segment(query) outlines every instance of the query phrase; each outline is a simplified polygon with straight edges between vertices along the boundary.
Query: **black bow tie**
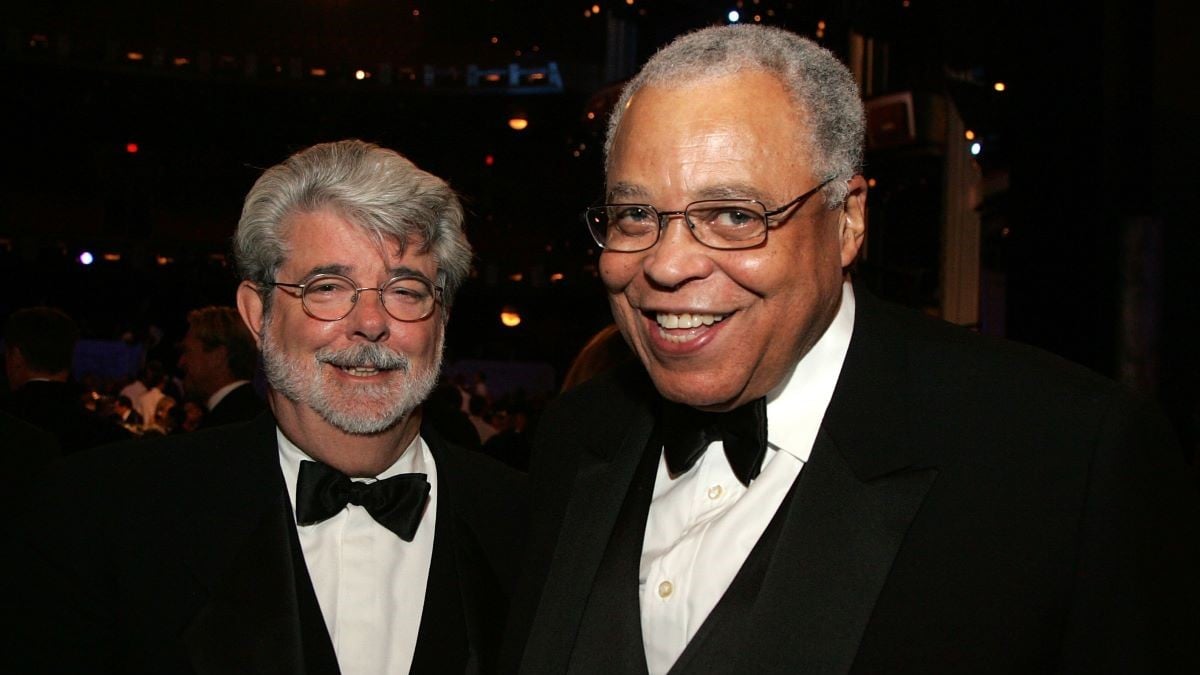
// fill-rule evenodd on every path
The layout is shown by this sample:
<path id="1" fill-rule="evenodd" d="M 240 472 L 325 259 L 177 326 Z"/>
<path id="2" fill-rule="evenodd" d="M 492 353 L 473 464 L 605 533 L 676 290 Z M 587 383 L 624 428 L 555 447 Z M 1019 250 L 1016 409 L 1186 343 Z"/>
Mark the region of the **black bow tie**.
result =
<path id="1" fill-rule="evenodd" d="M 721 439 L 731 467 L 741 483 L 746 486 L 759 475 L 767 446 L 767 421 L 765 396 L 725 413 L 711 413 L 674 403 L 667 403 L 664 407 L 662 419 L 665 457 L 672 475 L 679 475 L 689 470 L 705 451 L 710 443 Z"/>
<path id="2" fill-rule="evenodd" d="M 425 473 L 401 474 L 371 483 L 357 482 L 338 471 L 322 463 L 304 460 L 300 464 L 296 490 L 296 514 L 298 525 L 310 525 L 323 521 L 337 514 L 348 504 L 361 505 L 379 523 L 407 542 L 411 542 L 420 523 L 431 487 Z"/>

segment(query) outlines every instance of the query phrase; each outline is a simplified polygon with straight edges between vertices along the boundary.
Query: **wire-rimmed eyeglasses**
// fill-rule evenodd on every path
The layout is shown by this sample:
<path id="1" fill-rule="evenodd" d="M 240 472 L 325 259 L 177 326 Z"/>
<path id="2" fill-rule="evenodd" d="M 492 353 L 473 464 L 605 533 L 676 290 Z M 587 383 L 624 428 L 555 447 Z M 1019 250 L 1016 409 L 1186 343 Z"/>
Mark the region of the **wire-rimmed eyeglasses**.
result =
<path id="1" fill-rule="evenodd" d="M 602 204 L 587 208 L 584 215 L 590 233 L 600 247 L 611 252 L 639 252 L 654 247 L 671 217 L 682 216 L 693 236 L 702 244 L 713 249 L 732 250 L 753 248 L 764 243 L 771 225 L 771 219 L 806 201 L 834 179 L 830 178 L 778 208 L 770 210 L 760 201 L 753 199 L 702 200 L 690 203 L 682 211 L 660 211 L 651 205 L 620 203 Z"/>
<path id="2" fill-rule="evenodd" d="M 443 289 L 423 277 L 408 275 L 394 277 L 380 287 L 360 287 L 350 278 L 336 274 L 316 274 L 300 283 L 268 282 L 272 286 L 298 290 L 294 297 L 299 297 L 306 313 L 313 318 L 323 321 L 337 321 L 348 315 L 354 308 L 362 291 L 377 291 L 382 305 L 388 315 L 399 321 L 412 322 L 423 320 L 432 314 L 435 306 L 440 299 Z"/>

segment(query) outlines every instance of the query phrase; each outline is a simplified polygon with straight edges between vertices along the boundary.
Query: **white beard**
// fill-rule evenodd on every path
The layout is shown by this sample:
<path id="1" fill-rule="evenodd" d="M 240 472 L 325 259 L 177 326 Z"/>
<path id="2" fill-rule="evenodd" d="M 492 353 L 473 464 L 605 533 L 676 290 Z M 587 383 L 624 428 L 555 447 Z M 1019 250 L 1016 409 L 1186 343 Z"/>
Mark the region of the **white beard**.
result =
<path id="1" fill-rule="evenodd" d="M 428 396 L 436 386 L 443 356 L 443 340 L 438 338 L 434 362 L 428 368 L 414 372 L 409 357 L 375 343 L 368 343 L 341 350 L 321 349 L 314 353 L 311 361 L 291 357 L 277 347 L 268 325 L 264 325 L 262 336 L 262 354 L 266 376 L 273 389 L 294 402 L 307 405 L 331 425 L 349 434 L 366 435 L 381 433 L 407 418 Z M 392 377 L 385 383 L 342 384 L 331 379 L 325 369 L 339 366 L 346 367 L 359 366 L 401 371 L 406 377 Z"/>

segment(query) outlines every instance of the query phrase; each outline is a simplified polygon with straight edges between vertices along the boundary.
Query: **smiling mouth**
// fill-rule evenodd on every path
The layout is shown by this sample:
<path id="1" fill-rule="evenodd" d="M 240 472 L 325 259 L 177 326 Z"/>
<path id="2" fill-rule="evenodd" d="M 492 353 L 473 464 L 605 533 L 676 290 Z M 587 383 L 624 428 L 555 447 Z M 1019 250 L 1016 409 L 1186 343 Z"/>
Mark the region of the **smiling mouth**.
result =
<path id="1" fill-rule="evenodd" d="M 671 342 L 680 343 L 688 342 L 698 337 L 697 329 L 711 326 L 722 321 L 730 315 L 726 314 L 696 313 L 675 313 L 657 312 L 654 318 L 660 329 L 660 335 L 665 339 Z M 673 330 L 686 331 L 688 332 L 668 332 Z"/>
<path id="2" fill-rule="evenodd" d="M 331 364 L 338 368 L 343 372 L 356 377 L 368 377 L 376 375 L 382 372 L 386 372 L 392 369 L 383 369 L 375 367 L 355 366 L 338 366 Z"/>
<path id="3" fill-rule="evenodd" d="M 407 372 L 410 366 L 409 360 L 402 354 L 378 345 L 361 345 L 341 350 L 323 349 L 316 353 L 316 360 L 355 378 L 369 378 L 397 370 Z"/>

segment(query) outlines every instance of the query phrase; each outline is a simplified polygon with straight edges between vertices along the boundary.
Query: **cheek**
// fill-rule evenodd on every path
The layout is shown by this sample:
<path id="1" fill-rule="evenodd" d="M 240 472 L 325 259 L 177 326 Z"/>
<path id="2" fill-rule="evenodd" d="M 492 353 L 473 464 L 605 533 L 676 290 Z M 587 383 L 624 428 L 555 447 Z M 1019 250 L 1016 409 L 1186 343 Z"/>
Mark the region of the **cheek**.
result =
<path id="1" fill-rule="evenodd" d="M 599 269 L 602 282 L 610 293 L 618 293 L 624 290 L 630 283 L 637 271 L 637 258 L 628 255 L 622 256 L 617 256 L 610 254 L 602 254 L 599 263 Z"/>
<path id="2" fill-rule="evenodd" d="M 727 258 L 722 265 L 722 269 L 727 278 L 742 289 L 760 297 L 772 295 L 778 288 L 781 277 L 795 272 L 797 267 L 804 264 L 802 260 L 792 257 L 790 251 L 770 249 L 755 255 L 742 254 Z"/>
<path id="3" fill-rule="evenodd" d="M 432 326 L 427 329 L 407 331 L 396 334 L 400 341 L 395 346 L 401 351 L 411 356 L 420 354 L 431 360 L 436 355 L 441 339 L 442 330 L 436 326 Z"/>

